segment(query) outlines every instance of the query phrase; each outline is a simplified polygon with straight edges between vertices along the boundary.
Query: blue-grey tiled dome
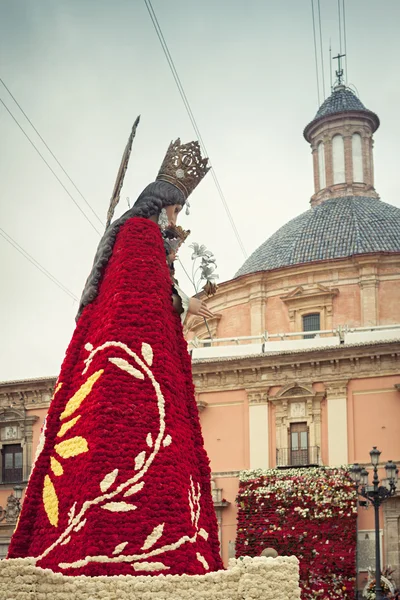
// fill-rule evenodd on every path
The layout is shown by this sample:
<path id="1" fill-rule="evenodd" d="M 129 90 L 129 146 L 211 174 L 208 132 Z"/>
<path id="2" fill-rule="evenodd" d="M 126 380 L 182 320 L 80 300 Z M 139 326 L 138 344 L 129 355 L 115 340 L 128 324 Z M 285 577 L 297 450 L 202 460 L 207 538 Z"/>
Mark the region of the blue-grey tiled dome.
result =
<path id="1" fill-rule="evenodd" d="M 351 90 L 342 85 L 335 88 L 330 96 L 321 105 L 314 118 L 306 127 L 304 131 L 304 136 L 308 139 L 307 133 L 311 125 L 317 121 L 331 115 L 347 112 L 363 112 L 372 117 L 373 121 L 375 122 L 374 131 L 379 127 L 379 119 L 377 115 L 371 111 L 367 109 L 364 105 Z"/>
<path id="2" fill-rule="evenodd" d="M 279 229 L 250 256 L 236 274 L 238 276 L 259 271 L 264 271 L 309 262 L 341 258 L 356 255 L 383 252 L 400 252 L 400 209 L 374 198 L 348 196 L 327 200 L 296 217 Z"/>

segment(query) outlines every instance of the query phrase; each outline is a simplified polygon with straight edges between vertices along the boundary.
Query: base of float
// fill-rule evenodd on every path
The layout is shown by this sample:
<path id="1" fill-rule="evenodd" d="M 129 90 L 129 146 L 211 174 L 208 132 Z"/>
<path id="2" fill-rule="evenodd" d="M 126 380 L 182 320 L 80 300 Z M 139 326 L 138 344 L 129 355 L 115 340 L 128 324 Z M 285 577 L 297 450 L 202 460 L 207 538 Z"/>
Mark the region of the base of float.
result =
<path id="1" fill-rule="evenodd" d="M 204 600 L 208 599 L 219 600 L 300 600 L 298 560 L 294 557 L 285 557 L 269 558 L 261 557 L 253 558 L 245 557 L 240 559 L 232 559 L 227 570 L 195 576 L 184 575 L 87 577 L 83 576 L 68 576 L 35 566 L 32 558 L 0 560 L 0 600 L 69 600 L 73 599 L 86 600 Z"/>

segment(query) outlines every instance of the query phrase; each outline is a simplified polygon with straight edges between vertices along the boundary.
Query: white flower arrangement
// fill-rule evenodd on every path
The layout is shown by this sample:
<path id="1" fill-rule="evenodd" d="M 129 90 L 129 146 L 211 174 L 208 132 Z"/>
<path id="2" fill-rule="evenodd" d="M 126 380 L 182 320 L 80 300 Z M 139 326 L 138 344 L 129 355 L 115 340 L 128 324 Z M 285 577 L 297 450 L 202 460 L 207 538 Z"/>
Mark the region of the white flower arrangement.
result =
<path id="1" fill-rule="evenodd" d="M 87 577 L 83 576 L 69 577 L 49 570 L 36 567 L 34 558 L 0 560 L 0 599 L 6 600 L 69 600 L 74 597 L 83 600 L 104 600 L 104 598 L 117 598 L 121 600 L 206 600 L 210 598 L 221 600 L 300 600 L 298 559 L 294 557 L 280 557 L 274 558 L 258 557 L 254 558 L 244 557 L 237 559 L 231 559 L 228 570 L 208 573 L 204 575 L 112 576 Z"/>

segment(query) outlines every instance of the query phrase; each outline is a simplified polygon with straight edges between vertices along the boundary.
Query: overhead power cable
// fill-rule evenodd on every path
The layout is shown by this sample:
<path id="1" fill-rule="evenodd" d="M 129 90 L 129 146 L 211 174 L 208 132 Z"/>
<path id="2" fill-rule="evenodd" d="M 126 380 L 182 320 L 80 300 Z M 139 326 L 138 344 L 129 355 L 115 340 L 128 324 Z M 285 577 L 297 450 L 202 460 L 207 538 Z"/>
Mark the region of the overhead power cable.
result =
<path id="1" fill-rule="evenodd" d="M 23 256 L 49 279 L 71 298 L 78 303 L 78 297 L 65 286 L 54 276 L 25 250 L 8 234 L 0 227 L 0 235 L 11 245 Z"/>
<path id="2" fill-rule="evenodd" d="M 321 66 L 322 78 L 323 98 L 325 101 L 325 87 L 324 68 L 323 51 L 322 32 L 321 19 L 320 0 L 318 0 L 318 12 L 319 22 L 320 44 Z"/>
<path id="3" fill-rule="evenodd" d="M 340 54 L 342 54 L 342 43 L 341 24 L 341 13 L 340 0 L 338 0 L 338 18 L 339 36 L 339 44 Z"/>
<path id="4" fill-rule="evenodd" d="M 100 235 L 103 235 L 96 227 L 85 213 L 64 184 L 51 166 L 40 151 L 11 111 L 0 97 L 0 102 L 4 107 L 10 115 L 13 120 L 36 151 L 37 153 L 60 184 L 81 213 L 84 217 L 90 224 L 93 229 Z"/>
<path id="5" fill-rule="evenodd" d="M 144 0 L 147 9 L 159 40 L 171 71 L 192 125 L 197 136 L 200 144 L 205 155 L 209 156 L 198 126 L 177 71 L 160 26 L 156 15 L 152 5 L 151 0 Z M 220 184 L 213 167 L 211 173 L 218 192 L 234 233 L 240 247 L 245 258 L 247 258 L 247 254 L 239 233 L 236 226 Z M 210 160 L 209 165 L 212 166 Z"/>
<path id="6" fill-rule="evenodd" d="M 318 65 L 317 50 L 316 35 L 315 24 L 314 5 L 313 0 L 311 0 L 312 17 L 313 27 L 314 49 L 315 60 L 316 76 L 317 89 L 318 107 L 320 107 L 320 99 L 319 82 Z"/>
<path id="7" fill-rule="evenodd" d="M 349 82 L 348 70 L 347 63 L 347 43 L 346 28 L 345 7 L 345 0 L 343 0 L 343 7 L 342 11 L 343 17 L 343 24 L 344 44 L 345 64 L 345 81 Z"/>
<path id="8" fill-rule="evenodd" d="M 69 175 L 61 163 L 55 155 L 42 136 L 22 107 L 10 90 L 2 78 L 0 76 L 0 81 L 22 113 L 32 128 L 38 136 L 44 145 L 70 182 L 81 197 L 85 203 L 103 227 L 105 227 L 105 225 L 101 219 L 97 214 L 91 205 L 79 189 L 75 183 Z"/>

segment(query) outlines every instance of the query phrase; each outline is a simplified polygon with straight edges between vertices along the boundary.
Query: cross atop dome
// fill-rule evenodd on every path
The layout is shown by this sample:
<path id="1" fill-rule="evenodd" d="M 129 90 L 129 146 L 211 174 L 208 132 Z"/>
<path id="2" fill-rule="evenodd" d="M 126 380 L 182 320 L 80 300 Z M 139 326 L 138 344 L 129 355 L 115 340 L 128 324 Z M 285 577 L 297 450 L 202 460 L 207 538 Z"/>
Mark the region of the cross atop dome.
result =
<path id="1" fill-rule="evenodd" d="M 337 85 L 339 86 L 343 84 L 342 78 L 343 79 L 344 72 L 341 66 L 341 59 L 345 57 L 347 55 L 338 53 L 338 55 L 332 58 L 334 59 L 331 60 L 338 60 L 338 68 L 336 71 L 337 81 Z"/>

